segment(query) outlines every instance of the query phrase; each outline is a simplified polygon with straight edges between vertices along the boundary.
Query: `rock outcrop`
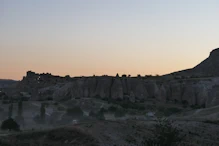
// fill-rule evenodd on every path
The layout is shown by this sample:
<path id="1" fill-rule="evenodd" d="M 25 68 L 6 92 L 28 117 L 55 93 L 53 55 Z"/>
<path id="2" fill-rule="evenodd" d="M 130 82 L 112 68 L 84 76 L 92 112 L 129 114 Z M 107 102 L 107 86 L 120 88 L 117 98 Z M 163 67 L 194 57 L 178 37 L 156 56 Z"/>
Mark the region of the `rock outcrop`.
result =
<path id="1" fill-rule="evenodd" d="M 29 81 L 32 85 L 26 88 L 31 94 L 35 94 L 35 97 L 32 97 L 33 100 L 45 100 L 52 99 L 58 101 L 68 100 L 78 98 L 100 98 L 106 100 L 110 99 L 115 100 L 128 100 L 132 102 L 140 101 L 144 101 L 150 98 L 156 99 L 162 102 L 168 102 L 170 101 L 180 103 L 186 102 L 190 105 L 198 105 L 207 107 L 212 106 L 219 105 L 219 78 L 213 77 L 214 78 L 186 79 L 171 80 L 153 79 L 149 79 L 141 77 L 118 77 L 102 76 L 100 77 L 89 77 L 73 78 L 69 81 L 63 80 L 53 85 L 48 83 L 43 87 L 42 83 L 37 84 L 34 86 L 32 83 L 31 78 L 26 77 L 24 82 Z M 28 89 L 33 86 L 33 89 Z M 35 80 L 35 78 L 32 79 Z"/>
<path id="2" fill-rule="evenodd" d="M 171 75 L 179 76 L 183 76 L 188 77 L 188 76 L 199 77 L 218 77 L 219 75 L 219 48 L 212 50 L 208 58 L 203 61 L 199 64 L 193 68 L 177 72 L 171 73 Z"/>
<path id="3" fill-rule="evenodd" d="M 58 101 L 74 99 L 75 98 L 100 98 L 106 100 L 112 99 L 115 100 L 128 100 L 132 102 L 144 101 L 150 98 L 153 98 L 163 102 L 168 102 L 187 103 L 191 105 L 207 106 L 206 107 L 212 106 L 219 105 L 219 49 L 216 49 L 211 52 L 210 57 L 192 69 L 174 73 L 167 75 L 159 77 L 149 77 L 151 76 L 143 77 L 132 77 L 123 75 L 122 77 L 117 76 L 115 77 L 107 76 L 79 77 L 71 78 L 68 76 L 64 77 L 54 76 L 50 74 L 39 74 L 29 71 L 22 81 L 18 83 L 18 87 L 21 91 L 25 91 L 31 93 L 33 99 L 39 100 L 53 99 Z"/>
<path id="4" fill-rule="evenodd" d="M 112 84 L 111 91 L 111 98 L 114 99 L 118 99 L 122 100 L 123 98 L 123 92 L 124 94 L 123 90 L 123 86 L 121 81 L 119 77 L 115 77 L 117 78 L 114 78 L 114 80 Z"/>

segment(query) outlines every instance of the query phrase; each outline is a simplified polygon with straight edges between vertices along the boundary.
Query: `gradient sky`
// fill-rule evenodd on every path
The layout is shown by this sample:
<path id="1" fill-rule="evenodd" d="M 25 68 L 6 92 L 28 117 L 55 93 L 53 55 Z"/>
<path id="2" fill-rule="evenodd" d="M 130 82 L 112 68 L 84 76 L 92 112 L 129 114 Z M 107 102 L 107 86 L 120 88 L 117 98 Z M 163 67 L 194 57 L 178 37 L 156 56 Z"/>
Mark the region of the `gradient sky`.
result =
<path id="1" fill-rule="evenodd" d="M 138 74 L 144 75 L 149 74 L 164 74 L 179 70 L 193 67 L 207 57 L 212 49 L 219 47 L 219 0 L 0 0 L 0 78 L 7 78 L 20 80 L 26 73 L 26 71 L 30 70 L 41 73 L 46 72 L 61 76 L 68 75 L 72 76 L 89 75 L 99 75 L 106 74 L 110 75 L 123 74 L 130 74 L 134 76 Z"/>

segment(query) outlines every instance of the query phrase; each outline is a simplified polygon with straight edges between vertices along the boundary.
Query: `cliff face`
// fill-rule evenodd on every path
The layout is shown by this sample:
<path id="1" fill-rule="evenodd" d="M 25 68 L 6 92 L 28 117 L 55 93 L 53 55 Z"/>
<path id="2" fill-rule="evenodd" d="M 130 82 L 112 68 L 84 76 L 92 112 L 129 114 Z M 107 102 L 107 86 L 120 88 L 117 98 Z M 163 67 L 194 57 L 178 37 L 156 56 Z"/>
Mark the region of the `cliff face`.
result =
<path id="1" fill-rule="evenodd" d="M 73 98 L 95 98 L 119 100 L 129 100 L 132 102 L 139 101 L 143 101 L 149 98 L 154 98 L 160 101 L 164 102 L 169 101 L 182 103 L 186 103 L 190 105 L 211 106 L 219 105 L 219 49 L 216 49 L 211 52 L 209 57 L 201 63 L 192 69 L 182 71 L 174 73 L 169 75 L 156 78 L 135 77 L 135 78 L 123 76 L 124 77 L 112 77 L 108 76 L 92 77 L 81 77 L 75 78 L 54 76 L 50 74 L 37 74 L 33 72 L 27 72 L 27 76 L 18 84 L 18 88 L 21 91 L 30 92 L 32 96 L 32 99 L 38 100 L 53 99 L 58 101 L 65 100 L 69 100 Z M 181 78 L 176 79 L 176 75 Z M 191 77 L 196 75 L 196 78 Z"/>
<path id="2" fill-rule="evenodd" d="M 39 100 L 53 99 L 57 101 L 69 100 L 73 98 L 95 98 L 119 100 L 129 100 L 132 102 L 139 101 L 143 101 L 149 98 L 154 98 L 162 102 L 171 101 L 169 102 L 188 103 L 189 105 L 212 106 L 219 105 L 219 78 L 213 77 L 215 78 L 201 79 L 187 79 L 171 80 L 151 79 L 140 77 L 133 78 L 129 77 L 111 77 L 107 76 L 95 77 L 85 77 L 68 79 L 55 77 L 53 79 L 51 76 L 46 78 L 47 74 L 37 74 L 33 75 L 34 74 L 28 75 L 19 84 L 22 91 L 30 92 L 33 96 L 34 100 Z"/>
<path id="3" fill-rule="evenodd" d="M 208 76 L 213 77 L 218 77 L 219 75 L 219 48 L 212 50 L 208 58 L 206 59 L 196 66 L 194 68 L 181 71 L 173 73 L 172 74 L 183 76 L 195 76 L 204 77 Z"/>

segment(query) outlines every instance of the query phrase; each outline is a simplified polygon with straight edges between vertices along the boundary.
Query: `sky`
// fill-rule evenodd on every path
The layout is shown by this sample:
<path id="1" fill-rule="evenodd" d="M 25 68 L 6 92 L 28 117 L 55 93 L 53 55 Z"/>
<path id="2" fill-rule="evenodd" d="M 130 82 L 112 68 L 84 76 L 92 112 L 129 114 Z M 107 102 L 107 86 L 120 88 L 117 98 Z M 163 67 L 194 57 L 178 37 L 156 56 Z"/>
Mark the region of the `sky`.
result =
<path id="1" fill-rule="evenodd" d="M 217 0 L 107 0 L 0 0 L 0 78 L 21 80 L 29 70 L 39 73 L 48 72 L 57 75 L 63 76 L 68 75 L 72 76 L 107 75 L 125 74 L 134 76 L 138 74 L 145 75 L 165 74 L 176 71 L 193 67 L 209 56 L 211 50 L 219 47 L 219 1 Z"/>

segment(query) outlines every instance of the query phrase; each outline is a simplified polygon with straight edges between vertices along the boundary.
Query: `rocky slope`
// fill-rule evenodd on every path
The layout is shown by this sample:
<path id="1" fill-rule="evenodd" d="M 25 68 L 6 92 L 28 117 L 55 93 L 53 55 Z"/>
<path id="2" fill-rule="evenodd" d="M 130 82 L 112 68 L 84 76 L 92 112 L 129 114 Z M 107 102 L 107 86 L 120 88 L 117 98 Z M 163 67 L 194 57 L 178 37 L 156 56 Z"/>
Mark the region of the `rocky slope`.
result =
<path id="1" fill-rule="evenodd" d="M 71 78 L 68 76 L 64 77 L 54 76 L 50 74 L 39 74 L 29 71 L 23 79 L 18 85 L 19 90 L 22 91 L 31 93 L 33 100 L 42 100 L 53 99 L 57 101 L 69 100 L 75 98 L 100 98 L 106 100 L 128 100 L 134 102 L 139 101 L 143 101 L 149 98 L 154 98 L 160 101 L 167 102 L 176 102 L 191 105 L 196 105 L 204 107 L 209 107 L 219 105 L 219 58 L 219 49 L 216 49 L 211 52 L 209 57 L 203 62 L 192 69 L 171 74 L 159 77 L 128 77 L 124 76 L 120 77 L 118 76 L 114 77 L 108 76 L 79 77 Z"/>
<path id="2" fill-rule="evenodd" d="M 215 77 L 219 76 L 219 48 L 212 50 L 208 58 L 206 59 L 196 66 L 194 68 L 186 70 L 173 73 L 171 73 L 175 75 L 186 76 L 192 76 L 207 77 L 205 76 L 209 77 L 210 75 L 210 77 L 214 76 Z"/>
<path id="3" fill-rule="evenodd" d="M 219 78 L 215 77 L 209 78 L 195 78 L 181 79 L 167 80 L 161 77 L 153 79 L 140 77 L 112 77 L 108 76 L 94 77 L 89 77 L 73 78 L 70 80 L 65 80 L 65 78 L 59 81 L 50 83 L 46 80 L 36 80 L 43 75 L 36 75 L 35 78 L 27 76 L 20 84 L 20 90 L 30 92 L 33 97 L 31 99 L 42 100 L 53 99 L 57 101 L 69 100 L 75 98 L 100 98 L 106 100 L 128 100 L 134 102 L 139 101 L 143 101 L 149 98 L 154 98 L 160 101 L 167 102 L 175 102 L 182 103 L 190 105 L 197 105 L 205 107 L 219 105 Z"/>
<path id="4" fill-rule="evenodd" d="M 82 123 L 74 125 L 64 126 L 66 127 L 50 130 L 25 132 L 21 133 L 13 134 L 6 136 L 0 137 L 0 145 L 5 146 L 54 146 L 110 146 L 146 146 L 142 144 L 143 140 L 151 136 L 154 126 L 155 122 L 153 121 L 127 120 L 129 121 L 99 121 Z M 179 127 L 179 128 L 185 136 L 183 139 L 182 143 L 177 146 L 218 146 L 219 142 L 217 141 L 219 140 L 218 135 L 219 125 L 215 124 L 207 123 L 203 122 L 185 121 L 178 121 L 174 122 L 174 126 Z"/>

